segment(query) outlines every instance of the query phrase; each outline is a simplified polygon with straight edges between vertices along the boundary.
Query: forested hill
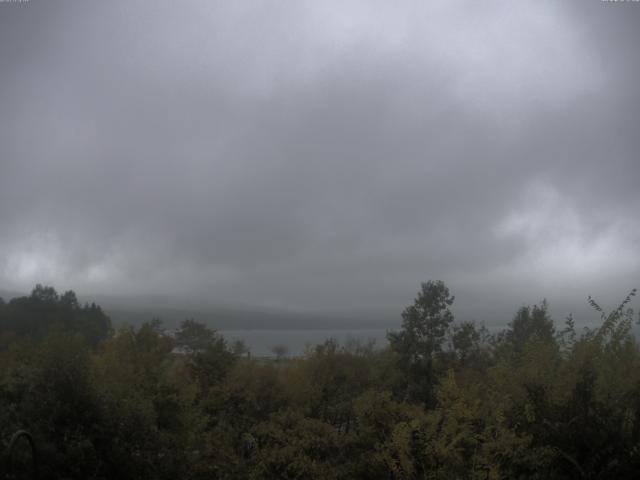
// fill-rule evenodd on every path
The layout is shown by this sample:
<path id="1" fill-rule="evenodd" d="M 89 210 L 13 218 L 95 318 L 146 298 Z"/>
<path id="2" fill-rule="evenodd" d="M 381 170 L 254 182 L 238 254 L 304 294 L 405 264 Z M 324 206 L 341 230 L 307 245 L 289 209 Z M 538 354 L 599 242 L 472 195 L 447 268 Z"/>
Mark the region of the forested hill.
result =
<path id="1" fill-rule="evenodd" d="M 113 303 L 104 307 L 115 327 L 126 324 L 135 325 L 140 325 L 152 318 L 159 318 L 167 328 L 177 328 L 182 321 L 187 318 L 194 318 L 213 328 L 220 330 L 261 330 L 266 329 L 273 330 L 338 329 L 378 328 L 391 328 L 394 323 L 394 316 L 390 316 L 358 314 L 339 314 L 333 313 L 324 315 L 311 313 L 283 311 L 255 308 L 209 306 L 200 309 L 174 308 L 161 306 L 155 307 L 151 305 L 141 306 L 124 306 Z"/>
<path id="2" fill-rule="evenodd" d="M 36 286 L 31 295 L 0 302 L 0 438 L 6 445 L 14 431 L 30 431 L 39 452 L 36 478 L 59 479 L 320 479 L 586 479 L 632 479 L 640 469 L 640 349 L 630 329 L 637 317 L 630 308 L 635 289 L 610 313 L 591 298 L 588 303 L 602 317 L 599 327 L 578 333 L 571 318 L 558 325 L 550 317 L 545 303 L 519 308 L 504 331 L 492 334 L 472 322 L 455 322 L 451 308 L 455 299 L 442 281 L 423 282 L 414 302 L 402 311 L 402 322 L 388 336 L 389 346 L 381 350 L 355 343 L 343 346 L 330 339 L 297 358 L 253 359 L 240 344 L 229 345 L 222 335 L 196 320 L 185 320 L 174 334 L 168 336 L 158 320 L 114 329 L 99 305 L 80 305 L 72 291 L 59 294 L 51 287 Z M 7 479 L 33 464 L 24 446 L 10 472 L 0 472 Z M 0 468 L 9 467 L 5 456 Z"/>
<path id="3" fill-rule="evenodd" d="M 78 297 L 80 303 L 99 304 L 104 312 L 109 316 L 114 327 L 126 325 L 139 326 L 153 318 L 159 318 L 167 329 L 177 328 L 184 319 L 192 318 L 218 330 L 238 330 L 269 329 L 274 330 L 289 329 L 293 330 L 316 329 L 325 329 L 392 328 L 397 322 L 398 312 L 337 312 L 333 311 L 320 313 L 260 307 L 245 305 L 225 305 L 194 300 L 161 296 L 141 296 L 129 297 L 106 295 L 88 295 Z M 6 300 L 29 296 L 24 294 L 0 290 L 0 297 Z"/>
<path id="4" fill-rule="evenodd" d="M 59 295 L 54 288 L 37 285 L 29 296 L 15 296 L 7 302 L 0 296 L 0 348 L 5 348 L 18 339 L 26 337 L 37 340 L 44 338 L 51 331 L 56 329 L 81 335 L 89 345 L 95 346 L 107 338 L 111 331 L 111 321 L 98 305 L 94 303 L 81 305 L 73 291 L 68 291 Z"/>

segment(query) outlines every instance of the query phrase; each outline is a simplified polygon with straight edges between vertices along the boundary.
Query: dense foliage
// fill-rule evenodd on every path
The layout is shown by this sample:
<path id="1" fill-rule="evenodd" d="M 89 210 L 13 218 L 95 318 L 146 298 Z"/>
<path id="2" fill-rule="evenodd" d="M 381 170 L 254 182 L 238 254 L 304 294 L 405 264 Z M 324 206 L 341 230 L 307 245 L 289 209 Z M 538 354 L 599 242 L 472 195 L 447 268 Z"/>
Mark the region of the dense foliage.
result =
<path id="1" fill-rule="evenodd" d="M 59 296 L 52 288 L 38 286 L 30 296 L 0 303 L 0 433 L 6 443 L 15 430 L 30 430 L 38 447 L 41 478 L 98 479 L 369 479 L 634 478 L 640 469 L 640 350 L 631 332 L 633 312 L 627 308 L 634 290 L 615 311 L 606 314 L 592 298 L 591 305 L 603 315 L 600 328 L 577 333 L 570 317 L 559 331 L 549 317 L 546 304 L 520 308 L 506 330 L 494 336 L 472 323 L 456 323 L 449 308 L 455 300 L 443 282 L 424 283 L 414 303 L 403 312 L 401 330 L 389 333 L 389 347 L 382 349 L 356 343 L 341 346 L 331 339 L 298 358 L 255 359 L 248 356 L 241 345 L 230 346 L 218 333 L 191 319 L 170 336 L 157 321 L 113 331 L 105 314 L 95 305 L 80 306 L 72 291 Z"/>

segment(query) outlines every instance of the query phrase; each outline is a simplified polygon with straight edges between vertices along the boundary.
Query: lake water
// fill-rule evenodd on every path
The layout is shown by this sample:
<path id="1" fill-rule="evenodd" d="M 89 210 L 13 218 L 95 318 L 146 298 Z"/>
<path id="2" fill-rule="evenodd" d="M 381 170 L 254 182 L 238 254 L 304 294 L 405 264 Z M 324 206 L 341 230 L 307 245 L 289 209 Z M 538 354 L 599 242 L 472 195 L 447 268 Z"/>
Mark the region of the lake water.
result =
<path id="1" fill-rule="evenodd" d="M 307 346 L 312 346 L 323 343 L 327 339 L 333 338 L 342 343 L 351 340 L 357 340 L 363 342 L 374 340 L 377 346 L 382 347 L 387 345 L 386 337 L 387 329 L 353 329 L 349 330 L 313 329 L 303 330 L 220 330 L 229 343 L 241 339 L 249 348 L 252 354 L 256 356 L 272 356 L 272 348 L 278 344 L 287 347 L 289 355 L 301 355 Z"/>

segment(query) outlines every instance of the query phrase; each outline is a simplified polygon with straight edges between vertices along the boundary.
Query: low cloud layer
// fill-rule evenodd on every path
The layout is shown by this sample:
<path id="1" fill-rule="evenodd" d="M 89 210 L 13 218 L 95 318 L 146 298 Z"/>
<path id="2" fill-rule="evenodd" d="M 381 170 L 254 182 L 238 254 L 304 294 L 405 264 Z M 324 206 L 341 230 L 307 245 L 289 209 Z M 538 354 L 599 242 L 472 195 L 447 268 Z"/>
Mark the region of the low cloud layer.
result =
<path id="1" fill-rule="evenodd" d="M 548 297 L 563 315 L 569 303 L 593 293 L 612 303 L 640 281 L 639 149 L 640 4 L 599 2 L 378 2 L 38 1 L 0 4 L 0 287 L 25 290 L 38 281 L 84 292 L 129 294 L 158 293 L 294 309 L 396 311 L 412 299 L 420 281 L 438 277 L 449 283 L 468 315 L 486 319 L 491 313 Z"/>

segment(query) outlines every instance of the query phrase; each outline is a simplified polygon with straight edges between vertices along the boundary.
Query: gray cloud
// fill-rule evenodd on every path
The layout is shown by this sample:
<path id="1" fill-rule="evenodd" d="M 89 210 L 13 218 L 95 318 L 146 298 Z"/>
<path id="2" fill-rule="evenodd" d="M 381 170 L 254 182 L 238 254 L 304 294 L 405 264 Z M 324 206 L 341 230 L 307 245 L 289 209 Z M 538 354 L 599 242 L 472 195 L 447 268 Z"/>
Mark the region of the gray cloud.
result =
<path id="1" fill-rule="evenodd" d="M 640 6 L 599 2 L 447 2 L 252 2 L 32 1 L 26 4 L 0 4 L 0 170 L 0 282 L 9 289 L 27 288 L 38 281 L 81 290 L 120 293 L 167 293 L 254 304 L 316 309 L 373 309 L 395 312 L 409 301 L 421 280 L 443 277 L 458 294 L 465 315 L 481 317 L 548 296 L 563 314 L 570 302 L 595 292 L 614 299 L 636 283 L 640 272 L 638 207 L 640 175 L 638 121 L 640 60 L 636 52 Z"/>

